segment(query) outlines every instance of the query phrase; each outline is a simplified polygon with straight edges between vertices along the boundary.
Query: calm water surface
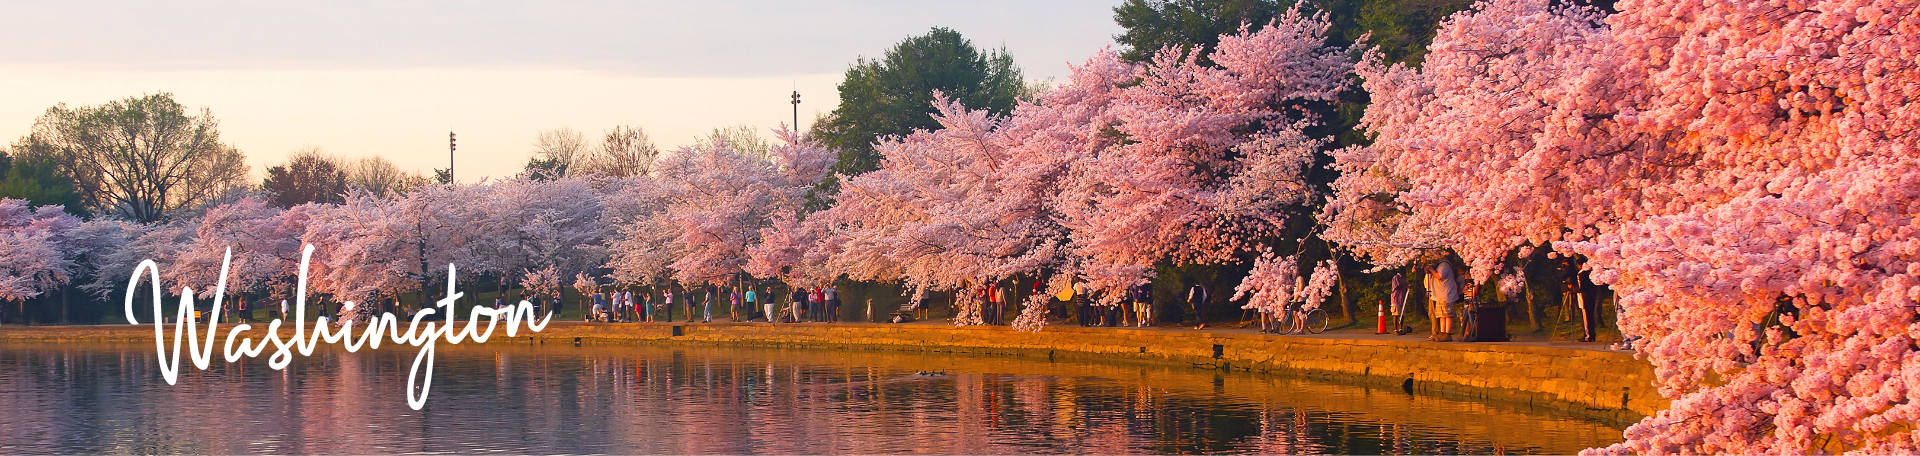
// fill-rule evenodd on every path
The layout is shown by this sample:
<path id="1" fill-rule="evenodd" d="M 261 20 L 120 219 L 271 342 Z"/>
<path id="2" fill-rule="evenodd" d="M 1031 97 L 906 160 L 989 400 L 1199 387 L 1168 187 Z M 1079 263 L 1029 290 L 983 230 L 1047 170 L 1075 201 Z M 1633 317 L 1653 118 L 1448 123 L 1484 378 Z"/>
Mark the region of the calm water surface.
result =
<path id="1" fill-rule="evenodd" d="M 1011 357 L 806 349 L 628 346 L 598 347 L 493 345 L 440 347 L 430 400 L 422 412 L 407 408 L 404 389 L 415 348 L 351 352 L 321 350 L 280 372 L 266 367 L 265 356 L 199 371 L 184 360 L 178 386 L 164 383 L 151 345 L 22 345 L 0 346 L 0 453 L 516 453 L 941 453 L 1350 453 L 1363 454 L 1498 453 L 1569 453 L 1618 441 L 1619 427 L 1517 404 L 1470 402 L 1291 377 L 1149 364 L 1073 362 Z M 945 376 L 916 376 L 917 371 L 943 371 Z"/>

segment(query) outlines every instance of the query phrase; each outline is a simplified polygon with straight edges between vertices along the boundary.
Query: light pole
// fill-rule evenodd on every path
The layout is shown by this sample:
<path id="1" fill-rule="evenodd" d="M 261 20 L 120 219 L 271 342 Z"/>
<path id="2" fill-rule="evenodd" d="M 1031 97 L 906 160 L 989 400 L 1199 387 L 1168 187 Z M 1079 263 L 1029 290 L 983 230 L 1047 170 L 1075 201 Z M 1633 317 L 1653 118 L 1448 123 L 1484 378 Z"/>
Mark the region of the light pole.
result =
<path id="1" fill-rule="evenodd" d="M 454 183 L 454 152 L 456 148 L 455 140 L 456 136 L 454 132 L 450 131 L 449 134 L 449 157 L 448 184 L 450 185 Z"/>
<path id="2" fill-rule="evenodd" d="M 800 103 L 800 95 L 797 90 L 792 93 L 792 99 L 791 103 L 793 104 L 794 111 L 794 121 L 792 129 L 797 133 L 799 131 L 798 122 L 798 106 Z"/>

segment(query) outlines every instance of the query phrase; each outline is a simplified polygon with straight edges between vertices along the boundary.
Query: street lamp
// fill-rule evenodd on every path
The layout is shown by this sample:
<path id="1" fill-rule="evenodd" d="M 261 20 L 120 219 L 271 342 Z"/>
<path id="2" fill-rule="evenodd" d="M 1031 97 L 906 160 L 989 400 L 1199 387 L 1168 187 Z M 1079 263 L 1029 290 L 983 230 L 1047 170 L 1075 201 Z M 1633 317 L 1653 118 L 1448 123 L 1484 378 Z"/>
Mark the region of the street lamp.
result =
<path id="1" fill-rule="evenodd" d="M 793 104 L 794 112 L 794 121 L 792 129 L 797 132 L 799 130 L 798 123 L 798 106 L 800 103 L 800 95 L 797 90 L 792 93 L 792 99 L 791 103 Z"/>

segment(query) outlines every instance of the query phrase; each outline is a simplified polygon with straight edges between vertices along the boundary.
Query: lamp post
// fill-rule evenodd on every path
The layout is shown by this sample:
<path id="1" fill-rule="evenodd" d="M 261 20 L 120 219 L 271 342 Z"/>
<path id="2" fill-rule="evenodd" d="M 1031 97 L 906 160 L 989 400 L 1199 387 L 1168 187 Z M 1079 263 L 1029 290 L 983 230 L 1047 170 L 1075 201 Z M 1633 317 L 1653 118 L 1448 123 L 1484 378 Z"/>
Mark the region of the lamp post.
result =
<path id="1" fill-rule="evenodd" d="M 448 180 L 448 184 L 450 185 L 454 183 L 454 152 L 456 148 L 455 140 L 456 136 L 454 132 L 450 131 L 449 134 L 449 157 Z"/>
<path id="2" fill-rule="evenodd" d="M 800 95 L 797 90 L 792 93 L 792 103 L 794 110 L 794 122 L 792 127 L 795 132 L 799 131 L 798 121 L 797 118 L 798 106 L 800 103 Z"/>

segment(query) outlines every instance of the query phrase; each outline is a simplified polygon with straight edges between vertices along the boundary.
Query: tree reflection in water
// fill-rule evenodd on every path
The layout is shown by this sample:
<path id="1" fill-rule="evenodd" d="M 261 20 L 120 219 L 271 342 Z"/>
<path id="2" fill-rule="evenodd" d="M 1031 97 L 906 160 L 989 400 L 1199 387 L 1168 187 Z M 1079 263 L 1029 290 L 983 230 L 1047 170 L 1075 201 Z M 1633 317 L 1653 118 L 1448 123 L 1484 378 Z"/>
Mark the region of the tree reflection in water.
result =
<path id="1" fill-rule="evenodd" d="M 441 352 L 432 400 L 421 413 L 407 409 L 402 390 L 410 357 L 400 351 L 319 352 L 280 372 L 249 361 L 183 375 L 177 387 L 159 380 L 149 348 L 139 345 L 67 345 L 8 346 L 0 350 L 0 401 L 12 406 L 0 418 L 0 453 L 372 453 L 423 452 L 781 454 L 840 453 L 1231 453 L 1298 454 L 1566 453 L 1619 440 L 1620 427 L 1521 404 L 1463 401 L 1292 377 L 1152 364 L 1052 361 L 1041 358 L 817 349 L 684 346 L 532 347 L 518 345 L 456 346 Z"/>

